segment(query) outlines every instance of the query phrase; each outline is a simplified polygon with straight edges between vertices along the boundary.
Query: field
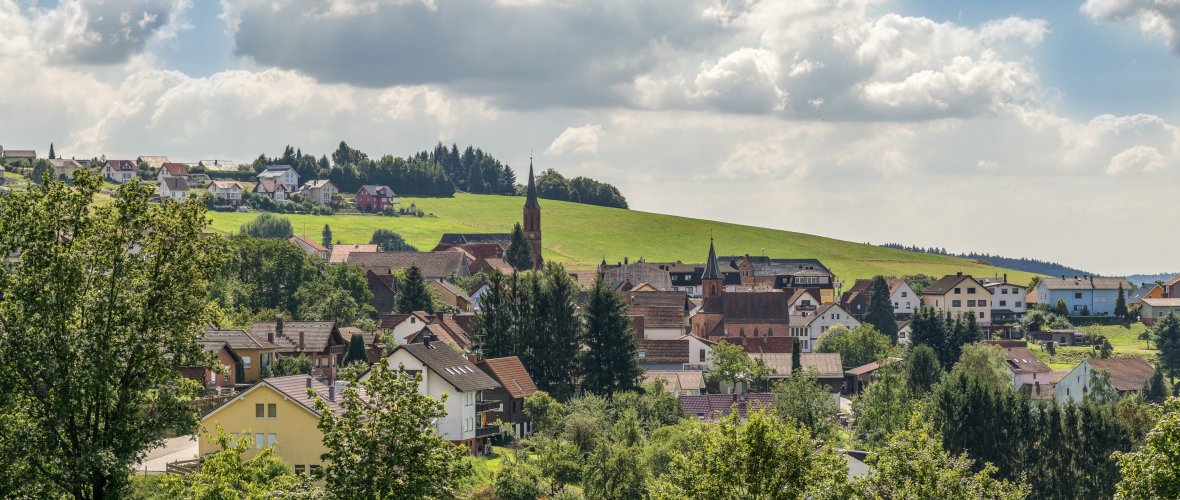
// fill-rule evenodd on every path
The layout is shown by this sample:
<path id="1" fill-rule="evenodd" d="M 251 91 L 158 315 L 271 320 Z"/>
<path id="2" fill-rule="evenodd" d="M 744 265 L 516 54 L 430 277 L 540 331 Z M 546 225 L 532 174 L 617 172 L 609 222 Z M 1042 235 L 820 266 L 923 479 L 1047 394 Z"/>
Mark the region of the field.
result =
<path id="1" fill-rule="evenodd" d="M 897 276 L 918 273 L 940 276 L 960 271 L 980 277 L 1008 273 L 1010 281 L 1027 284 L 1033 274 L 1006 270 L 959 258 L 907 252 L 793 232 L 651 213 L 547 200 L 542 200 L 543 254 L 544 259 L 566 263 L 567 267 L 578 269 L 592 268 L 604 258 L 609 262 L 643 258 L 649 261 L 682 261 L 688 263 L 703 263 L 710 235 L 714 236 L 719 255 L 762 254 L 785 258 L 818 258 L 845 282 L 880 274 Z M 402 207 L 414 204 L 429 215 L 421 218 L 339 214 L 328 216 L 288 215 L 296 232 L 318 240 L 325 224 L 329 224 L 336 239 L 345 243 L 367 243 L 374 229 L 383 228 L 396 231 L 421 250 L 431 250 L 444 232 L 510 232 L 514 224 L 521 220 L 522 197 L 458 194 L 453 198 L 403 198 Z M 210 212 L 214 230 L 234 232 L 258 213 Z"/>
<path id="2" fill-rule="evenodd" d="M 1148 348 L 1146 342 L 1138 339 L 1138 336 L 1147 329 L 1142 323 L 1133 323 L 1127 327 L 1115 325 L 1091 326 L 1078 327 L 1080 331 L 1105 335 L 1114 348 L 1114 357 L 1122 357 L 1137 356 L 1145 358 L 1150 364 L 1158 352 L 1152 348 Z M 1056 349 L 1056 355 L 1051 359 L 1043 349 L 1034 345 L 1029 348 L 1054 370 L 1067 370 L 1071 369 L 1083 360 L 1092 356 L 1092 348 L 1088 346 L 1078 347 L 1060 347 Z"/>

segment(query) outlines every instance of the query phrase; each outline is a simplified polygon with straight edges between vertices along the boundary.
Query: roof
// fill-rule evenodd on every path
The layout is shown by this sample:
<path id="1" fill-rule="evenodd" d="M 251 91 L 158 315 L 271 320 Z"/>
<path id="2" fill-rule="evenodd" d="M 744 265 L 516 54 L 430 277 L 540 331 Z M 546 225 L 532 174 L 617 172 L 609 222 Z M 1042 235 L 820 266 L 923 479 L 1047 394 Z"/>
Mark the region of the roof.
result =
<path id="1" fill-rule="evenodd" d="M 793 326 L 808 326 L 816 320 L 821 318 L 830 310 L 834 308 L 838 308 L 842 311 L 845 310 L 834 303 L 828 303 L 820 306 L 813 312 L 807 316 L 797 315 L 792 315 L 790 318 L 790 324 Z M 850 321 L 854 318 L 849 317 Z"/>
<path id="2" fill-rule="evenodd" d="M 260 175 L 259 182 L 255 184 L 254 192 L 271 193 L 279 191 L 289 191 L 286 185 L 279 182 L 275 179 L 271 178 L 261 178 Z"/>
<path id="3" fill-rule="evenodd" d="M 268 165 L 264 170 L 260 175 L 260 176 L 267 173 L 276 174 L 281 174 L 285 172 L 293 169 L 293 167 L 289 165 Z"/>
<path id="4" fill-rule="evenodd" d="M 189 186 L 187 180 L 182 177 L 165 177 L 163 180 L 165 184 L 170 191 L 185 191 L 189 190 Z"/>
<path id="5" fill-rule="evenodd" d="M 924 290 L 923 295 L 944 295 L 948 293 L 957 285 L 967 279 L 975 280 L 972 276 L 959 273 L 954 275 L 946 275 Z"/>
<path id="6" fill-rule="evenodd" d="M 114 170 L 125 171 L 135 171 L 138 169 L 134 161 L 128 160 L 107 160 L 105 164 L 110 167 Z"/>
<path id="7" fill-rule="evenodd" d="M 466 350 L 471 346 L 471 342 L 464 329 L 451 330 L 438 321 L 431 320 L 432 322 L 425 324 L 422 329 L 406 338 L 406 343 L 424 343 L 424 335 L 429 333 L 432 337 L 432 342 L 436 341 L 444 344 L 451 345 L 460 350 Z"/>
<path id="8" fill-rule="evenodd" d="M 1178 284 L 1180 284 L 1180 275 L 1177 275 L 1164 282 L 1165 287 L 1166 286 L 1174 286 Z"/>
<path id="9" fill-rule="evenodd" d="M 843 372 L 842 361 L 839 353 L 816 353 L 801 353 L 800 358 L 802 367 L 813 369 L 818 373 L 820 378 L 843 378 Z"/>
<path id="10" fill-rule="evenodd" d="M 792 353 L 795 338 L 784 336 L 776 337 L 722 337 L 717 340 L 742 346 L 745 353 Z"/>
<path id="11" fill-rule="evenodd" d="M 705 387 L 705 381 L 703 372 L 696 370 L 689 371 L 681 370 L 646 370 L 643 375 L 644 383 L 651 383 L 658 380 L 665 382 L 665 388 L 670 391 L 686 390 L 687 391 L 699 391 Z"/>
<path id="12" fill-rule="evenodd" d="M 462 245 L 472 243 L 497 243 L 506 249 L 510 245 L 511 235 L 507 233 L 445 233 L 440 237 L 439 246 L 445 245 L 449 246 Z"/>
<path id="13" fill-rule="evenodd" d="M 708 254 L 704 271 L 701 279 L 723 279 L 719 270 L 717 262 L 717 258 L 712 238 L 710 238 L 710 244 Z"/>
<path id="14" fill-rule="evenodd" d="M 224 349 L 233 359 L 239 362 L 241 361 L 241 357 L 226 341 L 218 340 L 200 339 L 198 342 L 204 351 L 215 354 Z"/>
<path id="15" fill-rule="evenodd" d="M 537 193 L 535 185 L 532 160 L 530 158 L 528 181 L 526 189 L 526 202 L 524 208 L 529 209 L 540 209 L 537 199 Z"/>
<path id="16" fill-rule="evenodd" d="M 480 361 L 476 365 L 500 384 L 512 398 L 525 398 L 531 396 L 537 391 L 537 387 L 523 366 L 519 358 L 515 356 L 487 359 Z"/>
<path id="17" fill-rule="evenodd" d="M 202 340 L 211 341 L 219 341 L 228 343 L 232 349 L 239 350 L 253 350 L 257 349 L 268 350 L 280 348 L 277 344 L 267 341 L 265 336 L 259 337 L 243 330 L 224 330 L 209 328 L 205 330 Z"/>
<path id="18" fill-rule="evenodd" d="M 1161 295 L 1162 293 L 1162 287 L 1156 283 L 1151 283 L 1149 284 L 1145 284 L 1138 287 L 1131 291 L 1127 298 L 1126 302 L 1128 305 L 1136 303 L 1146 297 L 1156 289 L 1161 289 Z"/>
<path id="19" fill-rule="evenodd" d="M 441 252 L 371 252 L 351 251 L 347 257 L 347 263 L 365 268 L 374 267 L 387 267 L 392 271 L 410 268 L 417 265 L 425 278 L 445 278 L 465 267 L 465 257 L 462 253 L 445 251 Z"/>
<path id="20" fill-rule="evenodd" d="M 1085 361 L 1094 369 L 1100 369 L 1108 372 L 1112 384 L 1116 390 L 1124 392 L 1139 391 L 1154 372 L 1154 368 L 1141 357 L 1131 357 L 1129 358 L 1116 358 L 1102 359 L 1092 358 Z"/>
<path id="21" fill-rule="evenodd" d="M 683 330 L 686 325 L 684 308 L 677 306 L 642 306 L 638 307 L 629 307 L 629 314 L 643 317 L 644 327 L 652 329 L 678 329 Z"/>
<path id="22" fill-rule="evenodd" d="M 142 162 L 154 168 L 159 168 L 163 165 L 167 163 L 170 159 L 166 156 L 160 155 L 142 155 L 137 158 L 137 162 Z"/>
<path id="23" fill-rule="evenodd" d="M 340 406 L 341 391 L 337 391 L 335 400 L 331 399 L 328 385 L 307 375 L 293 375 L 289 376 L 266 378 L 256 383 L 237 396 L 229 399 L 209 413 L 202 417 L 202 421 L 208 419 L 221 410 L 242 400 L 245 395 L 251 392 L 265 388 L 276 392 L 318 417 L 319 413 L 314 408 L 314 401 L 317 396 L 324 401 L 329 409 L 338 414 L 345 410 Z M 364 399 L 364 389 L 360 387 L 355 388 Z M 313 391 L 314 396 L 307 395 L 309 387 Z"/>
<path id="24" fill-rule="evenodd" d="M 1084 276 L 1067 276 L 1063 278 L 1059 277 L 1047 277 L 1041 278 L 1040 283 L 1050 290 L 1101 290 L 1116 289 L 1121 285 L 1126 290 L 1132 290 L 1133 286 L 1124 278 L 1116 278 Z"/>
<path id="25" fill-rule="evenodd" d="M 284 321 L 282 334 L 276 332 L 276 322 L 257 322 L 253 324 L 250 332 L 255 336 L 267 339 L 269 333 L 274 332 L 275 344 L 279 345 L 279 352 L 322 352 L 328 349 L 334 336 L 340 344 L 346 343 L 339 332 L 334 321 Z M 299 333 L 303 333 L 304 341 L 304 348 L 299 347 Z"/>
<path id="26" fill-rule="evenodd" d="M 785 324 L 789 323 L 788 295 L 780 290 L 770 292 L 742 292 L 726 293 L 704 300 L 702 306 L 702 311 L 709 313 L 720 313 L 726 322 L 741 322 L 780 323 Z"/>
<path id="27" fill-rule="evenodd" d="M 290 243 L 301 244 L 311 248 L 319 252 L 327 252 L 327 249 L 317 242 L 303 235 L 294 235 L 289 238 Z"/>
<path id="28" fill-rule="evenodd" d="M 183 164 L 179 163 L 165 162 L 160 166 L 161 170 L 166 171 L 171 176 L 187 176 L 188 174 L 187 166 Z"/>
<path id="29" fill-rule="evenodd" d="M 6 149 L 1 151 L 4 158 L 36 158 L 35 150 L 10 150 Z"/>
<path id="30" fill-rule="evenodd" d="M 875 361 L 844 371 L 845 375 L 856 376 L 867 374 L 875 371 L 881 367 L 881 362 Z"/>
<path id="31" fill-rule="evenodd" d="M 302 187 L 304 189 L 317 189 L 325 187 L 329 185 L 335 186 L 330 180 L 324 179 L 313 179 L 315 180 L 310 180 L 304 183 Z"/>
<path id="32" fill-rule="evenodd" d="M 665 306 L 678 307 L 685 310 L 688 306 L 688 299 L 687 292 L 681 291 L 633 291 L 625 294 L 628 304 L 632 307 L 657 306 Z"/>
<path id="33" fill-rule="evenodd" d="M 81 164 L 77 161 L 73 159 L 63 159 L 60 158 L 56 159 L 50 159 L 46 161 L 51 165 L 56 168 L 67 168 L 65 167 L 81 168 Z"/>
<path id="34" fill-rule="evenodd" d="M 1020 388 L 1026 392 L 1032 399 L 1047 400 L 1051 400 L 1055 399 L 1055 390 L 1056 386 L 1070 371 L 1051 371 L 1045 375 L 1042 379 L 1039 379 L 1032 384 L 1026 384 Z"/>
<path id="35" fill-rule="evenodd" d="M 1143 298 L 1142 302 L 1153 307 L 1180 307 L 1180 298 Z"/>
<path id="36" fill-rule="evenodd" d="M 240 189 L 245 189 L 244 185 L 237 181 L 221 180 L 211 180 L 211 186 L 220 189 L 231 189 L 235 187 L 235 186 Z"/>
<path id="37" fill-rule="evenodd" d="M 379 321 L 379 328 L 386 329 L 393 329 L 404 321 L 408 319 L 412 316 L 426 324 L 431 321 L 431 315 L 423 311 L 418 311 L 411 313 L 387 314 L 382 314 Z"/>
<path id="38" fill-rule="evenodd" d="M 750 410 L 761 408 L 772 408 L 774 404 L 773 394 L 767 393 L 749 393 L 743 395 L 727 394 L 681 395 L 679 399 L 683 411 L 687 414 L 711 419 L 730 414 L 736 408 L 738 414 L 744 418 Z"/>
<path id="39" fill-rule="evenodd" d="M 421 343 L 415 343 L 400 345 L 394 349 L 394 353 L 404 350 L 442 377 L 451 385 L 460 391 L 465 392 L 480 390 L 488 390 L 501 387 L 499 383 L 464 357 L 447 346 L 433 341 L 428 345 Z"/>
<path id="40" fill-rule="evenodd" d="M 1012 347 L 1003 347 L 1004 355 L 1010 369 L 1017 374 L 1040 373 L 1047 373 L 1052 371 L 1049 366 L 1042 362 L 1031 350 L 1026 347 Z"/>
<path id="41" fill-rule="evenodd" d="M 637 341 L 637 351 L 641 355 L 639 359 L 640 364 L 685 364 L 690 362 L 689 343 L 688 339 L 678 340 L 666 340 L 642 339 Z"/>
<path id="42" fill-rule="evenodd" d="M 348 261 L 348 256 L 353 252 L 379 252 L 379 247 L 375 244 L 337 244 L 332 247 L 329 259 L 329 263 L 343 263 Z"/>
<path id="43" fill-rule="evenodd" d="M 396 195 L 390 187 L 383 185 L 362 185 L 358 191 L 374 196 L 382 196 L 395 197 Z"/>
<path id="44" fill-rule="evenodd" d="M 459 298 L 470 300 L 469 295 L 462 289 L 446 280 L 436 279 L 432 282 L 437 286 L 441 287 L 451 294 Z"/>
<path id="45" fill-rule="evenodd" d="M 747 255 L 736 259 L 739 261 L 744 259 L 749 261 L 754 270 L 754 276 L 770 276 L 803 274 L 801 275 L 821 275 L 826 276 L 831 274 L 829 269 L 816 259 L 800 259 L 772 258 L 764 256 L 751 256 Z M 807 273 L 807 271 L 818 271 L 818 273 Z"/>

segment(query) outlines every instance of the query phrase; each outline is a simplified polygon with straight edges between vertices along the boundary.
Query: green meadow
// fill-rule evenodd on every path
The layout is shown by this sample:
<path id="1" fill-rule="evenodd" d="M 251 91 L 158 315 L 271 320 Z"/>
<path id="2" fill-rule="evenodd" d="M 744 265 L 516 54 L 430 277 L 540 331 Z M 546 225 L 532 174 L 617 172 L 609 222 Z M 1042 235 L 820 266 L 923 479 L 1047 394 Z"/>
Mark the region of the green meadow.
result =
<path id="1" fill-rule="evenodd" d="M 709 237 L 714 236 L 719 255 L 763 254 L 783 258 L 818 258 L 845 282 L 881 274 L 898 276 L 919 273 L 939 276 L 960 271 L 980 277 L 1008 273 L 1009 279 L 1018 283 L 1027 283 L 1033 274 L 1007 270 L 960 258 L 907 252 L 801 233 L 652 213 L 548 200 L 542 200 L 543 253 L 544 259 L 564 263 L 571 269 L 591 268 L 605 258 L 609 262 L 643 258 L 649 261 L 682 261 L 688 263 L 702 263 L 707 253 Z M 402 198 L 402 206 L 414 204 L 426 213 L 425 217 L 396 217 L 343 214 L 327 216 L 305 215 L 283 215 L 291 220 L 295 232 L 318 240 L 324 225 L 330 225 L 335 239 L 345 243 L 367 243 L 373 231 L 382 228 L 397 232 L 422 251 L 434 248 L 443 232 L 510 232 L 514 224 L 520 221 L 523 197 L 460 194 L 452 198 Z M 259 213 L 210 212 L 213 228 L 222 232 L 234 232 Z"/>

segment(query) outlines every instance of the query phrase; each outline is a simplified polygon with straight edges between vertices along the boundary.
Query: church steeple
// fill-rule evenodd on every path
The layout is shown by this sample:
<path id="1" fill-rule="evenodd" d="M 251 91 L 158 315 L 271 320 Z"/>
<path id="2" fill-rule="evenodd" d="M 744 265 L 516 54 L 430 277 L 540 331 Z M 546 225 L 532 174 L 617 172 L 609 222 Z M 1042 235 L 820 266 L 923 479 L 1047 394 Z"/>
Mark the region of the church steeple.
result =
<path id="1" fill-rule="evenodd" d="M 703 274 L 702 279 L 724 279 L 719 270 L 716 263 L 717 259 L 712 238 L 710 240 L 710 245 L 705 269 Z"/>
<path id="2" fill-rule="evenodd" d="M 724 291 L 724 278 L 717 265 L 717 259 L 712 238 L 711 237 L 707 263 L 701 279 L 702 293 L 702 297 L 706 299 L 717 297 Z"/>
<path id="3" fill-rule="evenodd" d="M 529 175 L 527 189 L 527 195 L 526 202 L 523 209 L 523 227 L 527 240 L 529 241 L 535 269 L 539 269 L 542 265 L 542 260 L 541 253 L 542 249 L 540 208 L 537 198 L 533 169 L 532 158 L 530 157 Z"/>
<path id="4" fill-rule="evenodd" d="M 524 208 L 529 209 L 529 208 L 540 209 L 537 199 L 534 177 L 532 158 L 530 158 L 530 162 L 526 197 L 527 195 L 526 203 Z"/>

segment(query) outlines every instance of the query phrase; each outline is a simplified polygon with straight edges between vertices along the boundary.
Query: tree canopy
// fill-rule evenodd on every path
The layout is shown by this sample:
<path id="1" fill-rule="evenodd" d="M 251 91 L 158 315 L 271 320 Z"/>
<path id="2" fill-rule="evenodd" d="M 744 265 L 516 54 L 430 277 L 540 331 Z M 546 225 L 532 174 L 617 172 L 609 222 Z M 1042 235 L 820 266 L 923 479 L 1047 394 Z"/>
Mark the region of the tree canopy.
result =
<path id="1" fill-rule="evenodd" d="M 842 364 L 846 367 L 854 367 L 877 361 L 891 354 L 893 347 L 893 343 L 889 337 L 879 332 L 872 325 L 865 323 L 853 330 L 849 329 L 843 325 L 835 325 L 819 336 L 817 351 L 823 353 L 839 353 Z"/>

